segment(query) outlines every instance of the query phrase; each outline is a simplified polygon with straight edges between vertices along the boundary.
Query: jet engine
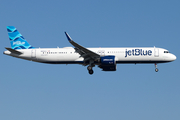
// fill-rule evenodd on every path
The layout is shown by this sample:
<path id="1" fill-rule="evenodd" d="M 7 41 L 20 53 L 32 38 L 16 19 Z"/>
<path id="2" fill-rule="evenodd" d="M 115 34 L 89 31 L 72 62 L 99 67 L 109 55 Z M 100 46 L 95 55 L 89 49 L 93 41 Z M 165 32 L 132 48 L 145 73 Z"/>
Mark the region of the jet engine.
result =
<path id="1" fill-rule="evenodd" d="M 105 71 L 116 71 L 116 65 L 115 56 L 104 56 L 100 58 L 100 65 L 98 67 L 102 68 L 104 72 Z"/>

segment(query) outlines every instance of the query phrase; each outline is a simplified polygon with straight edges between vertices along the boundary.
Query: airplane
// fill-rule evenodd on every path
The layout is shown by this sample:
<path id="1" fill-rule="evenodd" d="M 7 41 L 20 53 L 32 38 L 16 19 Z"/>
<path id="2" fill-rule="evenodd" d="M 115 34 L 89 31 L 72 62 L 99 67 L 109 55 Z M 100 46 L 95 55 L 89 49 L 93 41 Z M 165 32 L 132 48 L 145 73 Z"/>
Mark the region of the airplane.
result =
<path id="1" fill-rule="evenodd" d="M 152 47 L 132 47 L 102 48 L 86 48 L 80 45 L 74 41 L 72 39 L 68 34 L 66 31 L 65 34 L 68 40 L 72 45 L 74 47 L 54 48 L 36 48 L 30 45 L 26 40 L 18 31 L 14 26 L 7 26 L 8 35 L 10 40 L 11 48 L 7 47 L 4 48 L 8 50 L 3 52 L 5 53 L 3 54 L 8 55 L 14 57 L 23 59 L 36 62 L 52 64 L 79 64 L 87 67 L 89 73 L 91 76 L 94 72 L 93 69 L 96 65 L 104 71 L 116 71 L 116 65 L 119 64 L 127 64 L 131 63 L 135 64 L 144 63 L 150 63 L 155 65 L 155 71 L 158 72 L 157 64 L 160 63 L 172 62 L 172 61 L 176 60 L 176 56 L 171 53 L 167 50 L 162 48 Z"/>

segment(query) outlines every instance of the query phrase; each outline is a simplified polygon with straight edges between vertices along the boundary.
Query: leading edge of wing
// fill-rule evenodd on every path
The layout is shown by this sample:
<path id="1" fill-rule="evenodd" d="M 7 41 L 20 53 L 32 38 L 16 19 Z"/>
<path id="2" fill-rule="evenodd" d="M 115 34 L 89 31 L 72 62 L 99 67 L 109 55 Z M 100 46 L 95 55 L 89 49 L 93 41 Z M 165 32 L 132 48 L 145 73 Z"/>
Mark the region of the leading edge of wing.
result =
<path id="1" fill-rule="evenodd" d="M 87 59 L 89 57 L 95 60 L 96 59 L 100 57 L 100 55 L 95 53 L 95 52 L 92 51 L 80 45 L 73 41 L 71 37 L 69 36 L 67 32 L 65 32 L 66 36 L 69 41 L 75 48 L 76 52 L 77 52 L 83 57 Z"/>

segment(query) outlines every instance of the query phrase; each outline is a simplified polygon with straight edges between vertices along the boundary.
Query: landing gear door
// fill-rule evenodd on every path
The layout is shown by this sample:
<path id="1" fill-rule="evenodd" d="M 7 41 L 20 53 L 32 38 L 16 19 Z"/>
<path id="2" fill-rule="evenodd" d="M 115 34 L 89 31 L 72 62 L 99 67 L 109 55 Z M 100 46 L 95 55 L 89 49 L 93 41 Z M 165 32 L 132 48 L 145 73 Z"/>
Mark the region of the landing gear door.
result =
<path id="1" fill-rule="evenodd" d="M 155 57 L 159 57 L 159 49 L 158 48 L 154 48 L 154 55 Z"/>
<path id="2" fill-rule="evenodd" d="M 36 51 L 37 50 L 33 49 L 31 51 L 31 56 L 32 58 L 36 58 Z"/>

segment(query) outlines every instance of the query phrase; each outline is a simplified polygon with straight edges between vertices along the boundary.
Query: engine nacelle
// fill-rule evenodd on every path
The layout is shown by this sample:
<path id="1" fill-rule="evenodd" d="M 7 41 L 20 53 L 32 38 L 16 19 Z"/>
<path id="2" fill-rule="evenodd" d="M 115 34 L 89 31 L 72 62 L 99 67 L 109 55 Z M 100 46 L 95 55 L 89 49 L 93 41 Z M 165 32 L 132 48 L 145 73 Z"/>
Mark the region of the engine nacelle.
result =
<path id="1" fill-rule="evenodd" d="M 102 57 L 101 57 L 100 61 L 101 65 L 98 66 L 104 70 L 102 71 L 116 71 L 116 65 L 115 56 L 104 56 Z"/>

